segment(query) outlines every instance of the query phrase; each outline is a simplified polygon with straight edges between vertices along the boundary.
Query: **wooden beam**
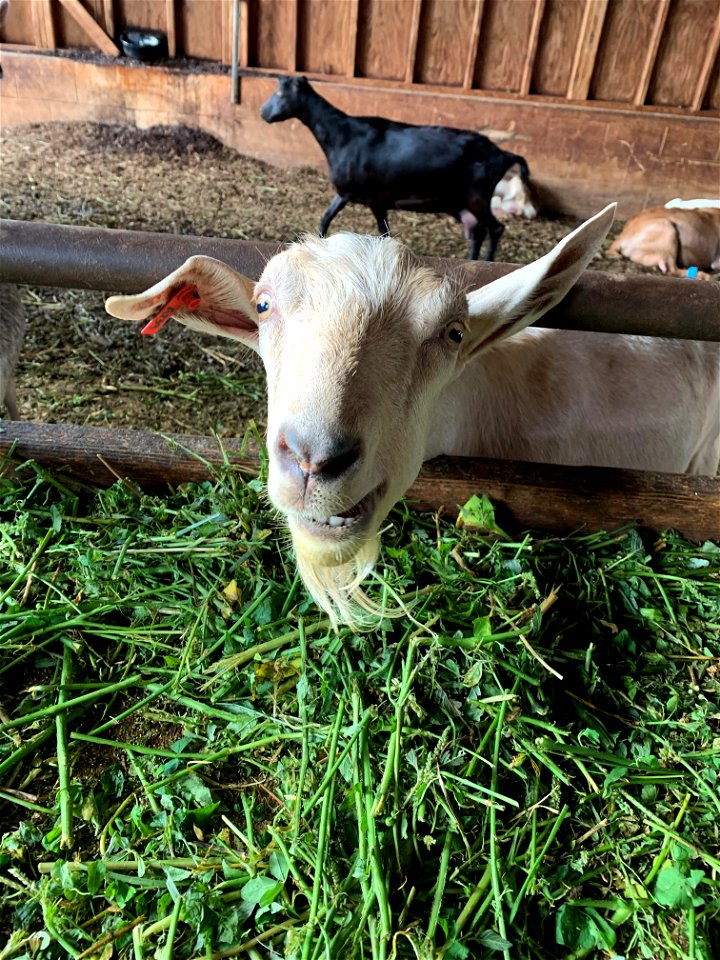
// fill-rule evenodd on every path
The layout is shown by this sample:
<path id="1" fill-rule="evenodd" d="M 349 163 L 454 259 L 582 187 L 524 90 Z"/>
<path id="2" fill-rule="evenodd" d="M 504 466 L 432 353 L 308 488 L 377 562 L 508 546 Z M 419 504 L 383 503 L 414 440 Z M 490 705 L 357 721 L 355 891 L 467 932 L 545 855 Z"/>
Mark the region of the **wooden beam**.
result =
<path id="1" fill-rule="evenodd" d="M 0 52 L 5 51 L 19 53 L 41 53 L 45 55 L 42 48 L 34 44 L 12 43 L 0 42 Z"/>
<path id="2" fill-rule="evenodd" d="M 526 96 L 530 90 L 534 65 L 538 47 L 539 37 L 545 9 L 545 4 L 546 0 L 535 0 L 533 15 L 528 40 L 528 44 L 525 55 L 521 77 L 519 93 L 523 96 Z"/>
<path id="3" fill-rule="evenodd" d="M 36 0 L 31 5 L 34 32 L 35 36 L 35 45 L 39 48 L 45 50 L 52 50 L 56 49 L 56 37 L 50 0 Z"/>
<path id="4" fill-rule="evenodd" d="M 638 83 L 634 100 L 634 105 L 639 106 L 645 103 L 663 32 L 670 8 L 670 0 L 659 0 L 650 40 Z"/>
<path id="5" fill-rule="evenodd" d="M 289 0 L 290 7 L 289 20 L 288 37 L 287 68 L 289 72 L 294 73 L 297 69 L 297 53 L 299 22 L 300 13 L 298 0 Z"/>
<path id="6" fill-rule="evenodd" d="M 165 12 L 166 32 L 168 48 L 168 56 L 174 59 L 177 55 L 177 26 L 175 0 L 165 0 Z"/>
<path id="7" fill-rule="evenodd" d="M 110 37 L 114 37 L 116 32 L 115 17 L 115 7 L 114 0 L 94 0 L 94 6 L 95 16 L 99 25 Z"/>
<path id="8" fill-rule="evenodd" d="M 714 25 L 705 54 L 691 103 L 691 109 L 696 111 L 701 109 L 716 59 L 720 50 L 720 8 L 718 8 Z"/>
<path id="9" fill-rule="evenodd" d="M 408 36 L 405 77 L 405 82 L 411 84 L 414 82 L 415 67 L 419 34 L 419 28 L 422 4 L 422 0 L 412 0 L 413 5 L 412 9 L 410 30 Z"/>
<path id="10" fill-rule="evenodd" d="M 346 45 L 346 60 L 344 70 L 345 76 L 352 79 L 355 75 L 359 10 L 359 0 L 346 0 L 346 4 L 350 20 L 349 25 L 348 37 Z"/>
<path id="11" fill-rule="evenodd" d="M 250 39 L 250 5 L 249 0 L 241 0 L 240 15 L 239 42 L 239 66 L 246 67 L 249 65 Z"/>
<path id="12" fill-rule="evenodd" d="M 469 41 L 468 52 L 468 56 L 465 67 L 463 82 L 463 89 L 472 89 L 477 60 L 482 21 L 484 10 L 485 0 L 476 0 L 471 31 Z"/>
<path id="13" fill-rule="evenodd" d="M 587 99 L 600 41 L 604 22 L 608 7 L 608 0 L 585 0 L 582 20 L 566 95 L 567 99 L 578 100 L 583 100 Z"/>
<path id="14" fill-rule="evenodd" d="M 718 478 L 587 467 L 569 467 L 475 458 L 443 457 L 426 463 L 406 496 L 420 508 L 453 512 L 475 493 L 486 493 L 504 512 L 502 524 L 561 533 L 613 529 L 630 521 L 657 531 L 672 527 L 689 539 L 701 541 L 720 538 L 720 482 Z M 145 487 L 161 487 L 205 479 L 211 474 L 207 464 L 218 467 L 227 460 L 241 472 L 258 473 L 257 450 L 246 447 L 242 440 L 187 435 L 167 436 L 136 431 L 68 425 L 0 421 L 0 453 L 10 454 L 15 464 L 30 460 L 74 478 L 105 487 L 124 477 Z"/>
<path id="15" fill-rule="evenodd" d="M 61 4 L 88 36 L 94 45 L 107 55 L 112 56 L 120 56 L 120 50 L 85 8 L 79 0 L 60 0 Z"/>
<path id="16" fill-rule="evenodd" d="M 234 17 L 233 8 L 234 0 L 221 0 L 220 10 L 221 22 L 221 44 L 220 57 L 223 64 L 232 64 L 233 39 L 233 27 Z"/>

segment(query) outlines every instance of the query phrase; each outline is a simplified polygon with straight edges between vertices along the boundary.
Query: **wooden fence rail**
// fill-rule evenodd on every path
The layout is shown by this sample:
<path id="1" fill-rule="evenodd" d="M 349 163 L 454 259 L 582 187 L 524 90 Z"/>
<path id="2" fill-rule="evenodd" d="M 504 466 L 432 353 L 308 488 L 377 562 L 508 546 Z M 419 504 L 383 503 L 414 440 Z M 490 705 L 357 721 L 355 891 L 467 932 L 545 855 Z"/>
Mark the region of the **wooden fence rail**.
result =
<path id="1" fill-rule="evenodd" d="M 441 457 L 426 463 L 406 496 L 419 508 L 454 512 L 475 493 L 487 494 L 499 509 L 500 521 L 515 529 L 534 529 L 563 533 L 612 529 L 631 521 L 657 532 L 671 527 L 690 540 L 720 539 L 720 480 L 714 478 L 601 468 L 558 466 L 476 458 Z M 240 440 L 187 435 L 164 436 L 137 431 L 66 425 L 0 421 L 0 452 L 17 464 L 30 460 L 95 486 L 105 486 L 126 478 L 148 489 L 207 479 L 226 461 L 237 470 L 253 474 L 258 470 L 257 450 Z"/>

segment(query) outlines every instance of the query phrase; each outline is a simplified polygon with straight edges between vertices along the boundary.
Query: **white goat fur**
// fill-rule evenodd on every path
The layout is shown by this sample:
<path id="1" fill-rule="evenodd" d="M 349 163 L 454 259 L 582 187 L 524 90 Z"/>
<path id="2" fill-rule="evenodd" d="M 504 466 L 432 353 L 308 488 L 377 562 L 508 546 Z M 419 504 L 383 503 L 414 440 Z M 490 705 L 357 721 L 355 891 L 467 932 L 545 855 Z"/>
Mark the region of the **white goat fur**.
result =
<path id="1" fill-rule="evenodd" d="M 421 265 L 406 247 L 393 239 L 337 234 L 327 239 L 307 238 L 270 260 L 252 294 L 253 283 L 217 261 L 197 256 L 145 294 L 108 299 L 107 311 L 124 319 L 143 319 L 155 312 L 182 283 L 191 283 L 200 294 L 200 307 L 175 318 L 193 328 L 238 338 L 261 355 L 268 373 L 269 496 L 288 521 L 302 578 L 319 604 L 340 621 L 356 621 L 364 596 L 358 585 L 376 561 L 380 528 L 391 508 L 413 482 L 424 460 L 443 453 L 679 472 L 716 473 L 720 456 L 720 354 L 716 344 L 538 329 L 519 331 L 561 300 L 603 240 L 614 215 L 611 206 L 575 231 L 545 257 L 465 296 L 458 283 Z M 360 437 L 362 453 L 350 469 L 330 477 L 288 468 L 285 438 L 291 429 L 309 448 L 339 434 Z M 353 518 L 344 529 L 331 529 L 342 514 Z M 254 303 L 266 308 L 259 321 Z"/>

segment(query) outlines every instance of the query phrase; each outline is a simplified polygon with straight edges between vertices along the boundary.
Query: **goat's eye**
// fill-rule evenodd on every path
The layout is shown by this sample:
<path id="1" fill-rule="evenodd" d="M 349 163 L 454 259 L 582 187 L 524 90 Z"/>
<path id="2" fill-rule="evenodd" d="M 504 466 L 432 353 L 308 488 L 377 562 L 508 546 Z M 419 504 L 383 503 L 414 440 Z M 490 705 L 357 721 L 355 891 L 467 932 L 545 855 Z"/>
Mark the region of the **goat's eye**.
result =
<path id="1" fill-rule="evenodd" d="M 458 322 L 452 322 L 444 329 L 444 338 L 448 341 L 456 345 L 462 344 L 464 338 L 465 332 L 464 326 Z"/>
<path id="2" fill-rule="evenodd" d="M 256 309 L 259 316 L 265 316 L 269 314 L 272 308 L 272 301 L 268 295 L 261 294 L 256 303 Z"/>

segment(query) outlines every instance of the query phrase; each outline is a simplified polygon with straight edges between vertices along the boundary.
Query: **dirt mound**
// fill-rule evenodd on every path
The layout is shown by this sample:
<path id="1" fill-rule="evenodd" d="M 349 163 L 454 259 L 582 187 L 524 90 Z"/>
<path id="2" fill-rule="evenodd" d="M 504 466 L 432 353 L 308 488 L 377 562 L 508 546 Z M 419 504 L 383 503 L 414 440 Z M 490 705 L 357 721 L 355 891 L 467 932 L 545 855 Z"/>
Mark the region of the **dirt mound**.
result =
<path id="1" fill-rule="evenodd" d="M 203 131 L 182 125 L 165 126 L 159 125 L 144 129 L 140 129 L 122 124 L 99 123 L 91 125 L 83 124 L 77 144 L 90 150 L 103 150 L 112 153 L 134 153 L 140 156 L 170 157 L 186 155 L 209 156 L 220 158 L 224 155 L 227 159 L 237 154 L 211 135 Z"/>

